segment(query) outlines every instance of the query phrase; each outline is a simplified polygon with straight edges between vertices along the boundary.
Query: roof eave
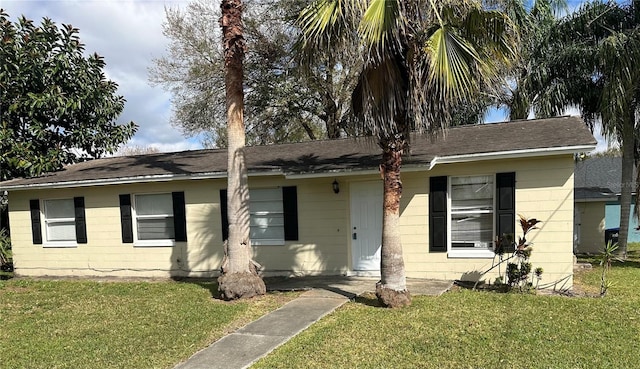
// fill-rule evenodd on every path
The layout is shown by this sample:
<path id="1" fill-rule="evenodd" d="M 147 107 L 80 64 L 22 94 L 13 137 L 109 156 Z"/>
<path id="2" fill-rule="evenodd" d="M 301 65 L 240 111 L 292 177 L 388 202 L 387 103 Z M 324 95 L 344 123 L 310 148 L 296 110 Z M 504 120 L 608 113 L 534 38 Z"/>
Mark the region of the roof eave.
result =
<path id="1" fill-rule="evenodd" d="M 520 150 L 514 150 L 493 152 L 468 154 L 447 156 L 439 157 L 437 156 L 432 159 L 429 166 L 429 171 L 439 164 L 446 164 L 499 159 L 512 159 L 534 157 L 564 155 L 586 152 L 594 150 L 596 146 L 595 144 L 590 144 L 588 145 L 582 145 L 559 147 L 543 148 Z"/>
<path id="2" fill-rule="evenodd" d="M 227 176 L 226 171 L 220 172 L 197 173 L 191 174 L 169 174 L 112 178 L 43 183 L 16 185 L 7 185 L 0 187 L 0 191 L 13 191 L 37 189 L 54 189 L 97 186 L 131 184 L 143 182 L 163 182 L 179 180 L 221 179 Z M 506 159 L 546 156 L 581 153 L 595 149 L 595 144 L 562 147 L 504 151 L 446 156 L 433 158 L 428 165 L 411 165 L 405 168 L 406 171 L 432 170 L 437 164 L 445 164 L 487 160 Z M 331 176 L 365 175 L 378 173 L 377 169 L 368 168 L 363 170 L 339 169 L 328 171 L 300 173 L 284 173 L 280 170 L 260 171 L 250 171 L 248 176 L 263 176 L 284 175 L 288 179 L 317 178 Z"/>
<path id="3" fill-rule="evenodd" d="M 574 201 L 577 202 L 581 203 L 594 202 L 606 202 L 615 201 L 618 199 L 615 197 L 582 197 L 578 198 L 575 198 Z"/>
<path id="4" fill-rule="evenodd" d="M 44 183 L 0 186 L 0 191 L 13 191 L 39 189 L 58 189 L 96 186 L 113 185 L 133 184 L 142 182 L 146 183 L 159 182 L 164 182 L 180 180 L 222 179 L 227 177 L 226 171 L 224 172 L 194 173 L 190 174 L 170 174 L 139 176 L 125 177 L 106 179 L 96 179 Z M 282 175 L 282 171 L 277 171 L 259 172 L 249 173 L 250 176 L 263 176 Z"/>

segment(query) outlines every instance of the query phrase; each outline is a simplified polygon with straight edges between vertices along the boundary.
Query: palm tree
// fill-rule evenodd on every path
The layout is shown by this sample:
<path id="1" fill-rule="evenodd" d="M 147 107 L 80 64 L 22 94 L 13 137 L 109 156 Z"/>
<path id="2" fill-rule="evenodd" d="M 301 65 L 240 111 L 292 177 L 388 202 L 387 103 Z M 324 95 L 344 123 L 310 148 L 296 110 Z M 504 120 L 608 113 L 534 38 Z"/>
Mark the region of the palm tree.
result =
<path id="1" fill-rule="evenodd" d="M 219 287 L 224 299 L 234 299 L 264 294 L 266 290 L 265 284 L 258 274 L 251 257 L 249 198 L 248 180 L 244 154 L 245 144 L 245 130 L 243 114 L 244 104 L 243 81 L 243 60 L 246 46 L 243 34 L 242 15 L 242 0 L 223 0 L 221 5 L 222 15 L 220 22 L 223 34 L 224 64 L 227 118 L 228 152 L 228 166 L 227 209 L 229 229 L 227 244 L 225 248 L 225 259 L 221 268 L 223 273 L 218 279 Z"/>
<path id="2" fill-rule="evenodd" d="M 498 96 L 498 105 L 506 108 L 509 119 L 527 119 L 533 107 L 535 112 L 540 81 L 546 73 L 546 68 L 540 66 L 541 60 L 534 57 L 540 46 L 546 42 L 545 36 L 559 21 L 558 16 L 567 10 L 567 0 L 535 0 L 531 2 L 520 0 L 497 0 L 497 6 L 505 12 L 518 28 L 520 37 L 519 50 L 519 57 L 511 70 L 506 73 L 508 81 L 505 91 Z M 545 117 L 538 111 L 536 117 Z"/>
<path id="3" fill-rule="evenodd" d="M 302 53 L 312 54 L 318 50 L 330 51 L 339 57 L 341 48 L 352 46 L 354 38 L 363 52 L 364 66 L 352 95 L 353 108 L 363 128 L 360 132 L 371 132 L 382 151 L 380 171 L 383 178 L 384 198 L 381 261 L 381 278 L 376 287 L 377 298 L 385 306 L 398 307 L 410 304 L 410 295 L 407 288 L 399 226 L 399 214 L 402 185 L 400 170 L 403 155 L 409 147 L 409 133 L 415 130 L 435 133 L 445 128 L 450 118 L 450 109 L 458 103 L 470 100 L 479 90 L 497 84 L 501 67 L 508 65 L 515 51 L 515 35 L 508 18 L 501 12 L 484 10 L 478 1 L 420 0 L 411 1 L 389 0 L 318 0 L 302 11 L 298 21 L 303 33 L 300 42 Z M 346 67 L 350 60 L 340 60 Z"/>
<path id="4" fill-rule="evenodd" d="M 622 144 L 621 206 L 619 244 L 619 252 L 626 257 L 630 208 L 632 192 L 634 158 L 638 153 L 636 148 L 639 128 L 640 90 L 640 48 L 640 2 L 636 0 L 626 5 L 621 5 L 615 2 L 595 2 L 586 4 L 575 13 L 563 20 L 549 35 L 549 47 L 539 49 L 540 57 L 549 67 L 540 89 L 539 109 L 546 114 L 560 113 L 568 106 L 579 106 L 586 123 L 592 128 L 600 123 L 606 136 Z"/>

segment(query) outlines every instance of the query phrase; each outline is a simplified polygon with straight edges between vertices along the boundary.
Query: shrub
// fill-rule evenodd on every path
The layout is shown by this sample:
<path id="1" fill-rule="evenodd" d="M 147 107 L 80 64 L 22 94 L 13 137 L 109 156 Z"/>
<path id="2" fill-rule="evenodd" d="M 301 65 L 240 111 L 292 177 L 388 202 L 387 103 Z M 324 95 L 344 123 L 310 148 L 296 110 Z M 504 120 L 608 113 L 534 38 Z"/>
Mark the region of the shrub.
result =
<path id="1" fill-rule="evenodd" d="M 3 271 L 9 272 L 13 270 L 13 266 L 11 246 L 11 241 L 7 231 L 4 229 L 0 229 L 0 269 Z"/>

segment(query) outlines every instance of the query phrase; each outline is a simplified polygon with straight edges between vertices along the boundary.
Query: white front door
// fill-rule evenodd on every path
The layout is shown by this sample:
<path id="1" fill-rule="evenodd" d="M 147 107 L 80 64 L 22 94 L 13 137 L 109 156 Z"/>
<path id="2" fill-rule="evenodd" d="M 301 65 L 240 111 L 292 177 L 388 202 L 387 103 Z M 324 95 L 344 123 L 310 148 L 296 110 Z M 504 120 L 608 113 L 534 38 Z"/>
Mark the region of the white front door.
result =
<path id="1" fill-rule="evenodd" d="M 358 271 L 380 271 L 380 254 L 382 230 L 383 194 L 383 187 L 381 181 L 372 181 L 370 182 L 356 182 L 350 184 L 351 214 L 351 234 L 353 270 Z"/>

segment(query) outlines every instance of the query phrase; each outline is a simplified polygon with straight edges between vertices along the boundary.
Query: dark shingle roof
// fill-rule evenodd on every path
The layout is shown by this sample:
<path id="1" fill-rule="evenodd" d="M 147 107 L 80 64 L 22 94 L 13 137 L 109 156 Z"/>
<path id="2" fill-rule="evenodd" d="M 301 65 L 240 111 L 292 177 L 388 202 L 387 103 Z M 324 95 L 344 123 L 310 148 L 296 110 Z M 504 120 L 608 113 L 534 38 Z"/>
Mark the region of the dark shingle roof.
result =
<path id="1" fill-rule="evenodd" d="M 618 156 L 604 156 L 600 157 L 590 157 L 576 163 L 574 175 L 575 199 L 615 199 L 617 194 L 621 193 L 621 188 L 622 158 Z M 635 167 L 632 178 L 637 178 Z"/>
<path id="2" fill-rule="evenodd" d="M 464 155 L 535 151 L 554 149 L 595 146 L 595 140 L 579 117 L 559 117 L 555 118 L 455 127 L 436 138 L 420 134 L 412 138 L 411 153 L 404 159 L 403 166 L 428 166 L 435 157 L 448 157 Z M 62 170 L 39 177 L 26 179 L 16 179 L 0 183 L 0 188 L 7 189 L 54 183 L 71 183 L 82 181 L 128 179 L 143 181 L 151 177 L 166 176 L 224 176 L 227 164 L 227 151 L 223 150 L 201 150 L 98 159 L 67 166 Z M 269 173 L 298 174 L 368 170 L 378 168 L 381 150 L 369 140 L 340 139 L 327 141 L 314 141 L 275 145 L 246 147 L 246 162 L 249 173 Z"/>

